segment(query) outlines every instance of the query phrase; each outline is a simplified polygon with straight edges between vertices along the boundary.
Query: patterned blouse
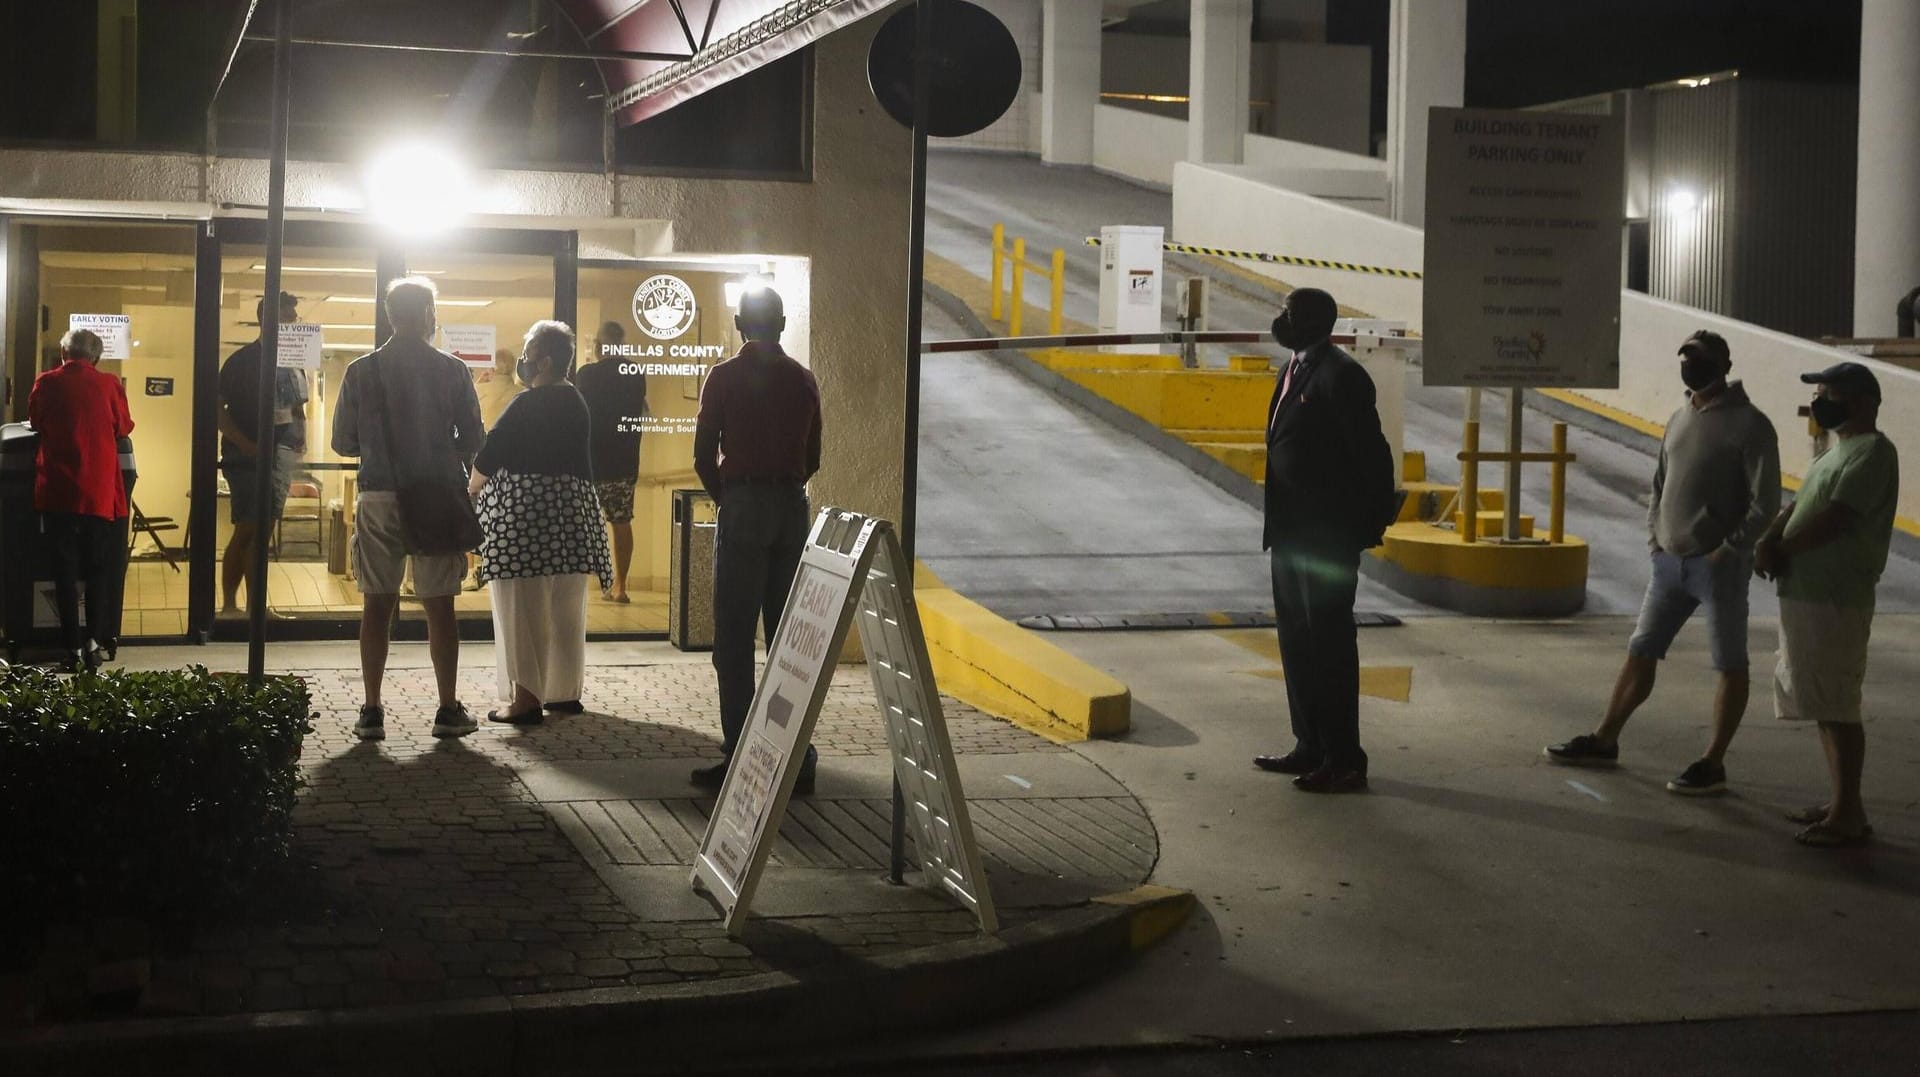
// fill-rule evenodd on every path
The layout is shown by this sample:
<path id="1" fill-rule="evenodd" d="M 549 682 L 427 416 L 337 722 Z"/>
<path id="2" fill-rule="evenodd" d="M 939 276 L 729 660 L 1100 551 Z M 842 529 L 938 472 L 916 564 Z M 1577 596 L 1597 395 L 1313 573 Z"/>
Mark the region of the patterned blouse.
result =
<path id="1" fill-rule="evenodd" d="M 489 476 L 476 507 L 485 536 L 480 547 L 482 581 L 580 574 L 598 576 L 603 590 L 612 584 L 611 558 L 588 463 L 588 428 L 585 403 L 572 385 L 558 384 L 528 391 L 513 400 L 486 441 L 475 466 Z"/>

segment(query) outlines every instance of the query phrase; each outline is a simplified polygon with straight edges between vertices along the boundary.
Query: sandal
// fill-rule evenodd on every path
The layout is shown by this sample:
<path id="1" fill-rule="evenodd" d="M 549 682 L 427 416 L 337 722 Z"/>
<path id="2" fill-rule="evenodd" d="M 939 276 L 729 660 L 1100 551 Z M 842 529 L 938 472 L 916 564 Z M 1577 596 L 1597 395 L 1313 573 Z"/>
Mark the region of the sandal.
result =
<path id="1" fill-rule="evenodd" d="M 1860 832 L 1850 833 L 1836 829 L 1824 823 L 1816 823 L 1806 827 L 1796 835 L 1795 840 L 1801 844 L 1817 848 L 1829 849 L 1856 848 L 1868 844 L 1871 839 L 1870 828 L 1863 828 Z"/>
<path id="2" fill-rule="evenodd" d="M 488 713 L 487 718 L 488 722 L 525 726 L 543 724 L 544 718 L 542 710 L 537 707 L 531 711 L 515 713 L 511 711 L 493 710 Z"/>
<path id="3" fill-rule="evenodd" d="M 1827 806 L 1823 804 L 1783 813 L 1783 818 L 1790 822 L 1800 824 L 1804 826 L 1823 823 L 1827 817 L 1829 810 Z M 1864 836 L 1871 836 L 1874 832 L 1871 824 L 1865 824 L 1861 832 Z"/>

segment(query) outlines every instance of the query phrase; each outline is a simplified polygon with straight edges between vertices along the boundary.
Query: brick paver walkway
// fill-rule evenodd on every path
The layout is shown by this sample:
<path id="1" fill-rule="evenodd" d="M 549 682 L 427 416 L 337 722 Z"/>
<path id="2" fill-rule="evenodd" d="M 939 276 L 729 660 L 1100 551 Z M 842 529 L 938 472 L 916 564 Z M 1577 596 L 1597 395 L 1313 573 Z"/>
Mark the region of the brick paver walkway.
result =
<path id="1" fill-rule="evenodd" d="M 607 867 L 617 859 L 579 821 L 607 810 L 679 819 L 685 833 L 659 827 L 663 849 L 642 841 L 628 863 L 683 864 L 711 803 L 690 786 L 660 790 L 659 800 L 541 804 L 518 775 L 529 767 L 671 759 L 695 763 L 719 758 L 712 675 L 706 664 L 670 663 L 592 669 L 584 715 L 554 718 L 538 728 L 486 727 L 458 741 L 431 738 L 432 680 L 428 669 L 394 669 L 387 678 L 387 740 L 361 743 L 350 731 L 360 694 L 357 672 L 330 669 L 307 674 L 316 714 L 302 764 L 308 781 L 295 814 L 295 867 L 251 909 L 193 932 L 153 932 L 133 923 L 52 927 L 28 968 L 0 969 L 0 1024 L 119 1014 L 179 1015 L 359 1006 L 668 982 L 810 967 L 972 936 L 976 924 L 958 906 L 901 912 L 834 912 L 753 922 L 737 941 L 716 921 L 660 921 L 622 903 L 583 852 Z M 1158 854 L 1150 825 L 1132 797 L 983 804 L 973 814 L 991 872 L 1088 877 L 1117 890 L 1145 878 Z M 872 875 L 885 854 L 884 804 L 848 800 L 812 803 L 791 815 L 781 846 L 816 850 L 804 863 Z M 836 757 L 885 756 L 888 747 L 864 667 L 842 668 L 826 702 L 814 739 L 828 767 Z M 949 699 L 945 713 L 959 755 L 1060 756 L 1068 751 Z M 462 674 L 463 697 L 480 702 L 493 697 L 490 668 Z M 1002 923 L 1016 923 L 1034 911 L 1004 907 Z"/>

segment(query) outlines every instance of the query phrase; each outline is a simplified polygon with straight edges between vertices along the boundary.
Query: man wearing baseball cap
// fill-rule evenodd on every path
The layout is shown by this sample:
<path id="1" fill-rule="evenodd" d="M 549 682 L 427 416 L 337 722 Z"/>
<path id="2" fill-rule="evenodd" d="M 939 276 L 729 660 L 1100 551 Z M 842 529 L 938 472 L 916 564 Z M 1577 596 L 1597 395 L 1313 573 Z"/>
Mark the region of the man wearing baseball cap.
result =
<path id="1" fill-rule="evenodd" d="M 1777 435 L 1770 421 L 1750 400 L 1741 382 L 1729 382 L 1730 349 L 1721 335 L 1703 329 L 1690 335 L 1679 348 L 1678 374 L 1689 396 L 1668 422 L 1652 484 L 1648 520 L 1651 575 L 1640 615 L 1604 716 L 1594 731 L 1544 749 L 1549 762 L 1563 765 L 1612 767 L 1618 760 L 1618 736 L 1631 716 L 1652 694 L 1658 665 L 1695 609 L 1706 606 L 1712 664 L 1718 675 L 1711 740 L 1704 754 L 1666 784 L 1669 791 L 1683 795 L 1714 795 L 1726 791 L 1725 755 L 1749 700 L 1748 599 L 1755 545 L 1779 511 L 1781 490 Z"/>
<path id="2" fill-rule="evenodd" d="M 1834 445 L 1814 462 L 1793 505 L 1778 516 L 1757 547 L 1756 571 L 1777 583 L 1781 609 L 1780 652 L 1774 679 L 1775 712 L 1780 719 L 1817 722 L 1833 788 L 1827 802 L 1788 814 L 1790 820 L 1806 824 L 1796 837 L 1803 844 L 1827 848 L 1861 845 L 1872 835 L 1861 798 L 1864 745 L 1861 705 L 1876 587 L 1888 557 L 1899 489 L 1898 460 L 1894 445 L 1876 428 L 1882 393 L 1873 371 L 1858 362 L 1843 362 L 1801 378 L 1817 388 L 1810 412 L 1817 426 L 1835 435 Z"/>

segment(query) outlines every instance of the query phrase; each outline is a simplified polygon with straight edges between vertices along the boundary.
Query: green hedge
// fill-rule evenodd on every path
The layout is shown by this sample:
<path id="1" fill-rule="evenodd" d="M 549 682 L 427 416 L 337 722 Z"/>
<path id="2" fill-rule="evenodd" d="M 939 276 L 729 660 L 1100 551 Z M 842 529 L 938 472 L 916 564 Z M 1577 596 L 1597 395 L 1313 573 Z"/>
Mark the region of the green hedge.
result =
<path id="1" fill-rule="evenodd" d="M 311 730 L 307 688 L 298 678 L 270 678 L 257 693 L 240 677 L 194 669 L 66 677 L 16 667 L 0 673 L 0 887 L 13 907 L 56 913 L 101 912 L 187 916 L 238 897 L 258 870 L 286 859 L 303 736 Z"/>

